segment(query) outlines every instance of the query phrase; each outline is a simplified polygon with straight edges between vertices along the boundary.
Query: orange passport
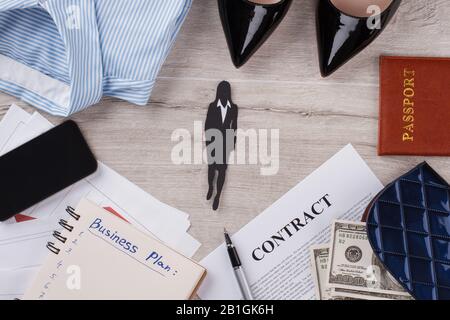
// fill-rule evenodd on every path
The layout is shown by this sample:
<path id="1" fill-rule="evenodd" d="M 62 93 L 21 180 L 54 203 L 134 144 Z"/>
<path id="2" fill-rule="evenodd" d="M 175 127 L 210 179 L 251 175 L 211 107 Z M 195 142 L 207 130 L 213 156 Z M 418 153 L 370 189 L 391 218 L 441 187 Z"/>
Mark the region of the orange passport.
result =
<path id="1" fill-rule="evenodd" d="M 378 155 L 408 155 L 431 156 L 450 156 L 450 58 L 387 57 L 383 55 L 380 59 L 380 109 Z"/>

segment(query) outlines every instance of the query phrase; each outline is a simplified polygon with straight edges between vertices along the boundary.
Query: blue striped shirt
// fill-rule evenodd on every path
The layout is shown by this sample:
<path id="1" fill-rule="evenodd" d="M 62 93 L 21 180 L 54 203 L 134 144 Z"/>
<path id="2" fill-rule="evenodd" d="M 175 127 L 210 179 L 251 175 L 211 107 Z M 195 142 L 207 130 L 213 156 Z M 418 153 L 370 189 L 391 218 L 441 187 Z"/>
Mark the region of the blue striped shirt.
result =
<path id="1" fill-rule="evenodd" d="M 190 8 L 192 0 L 0 0 L 0 90 L 15 96 L 38 108 L 55 115 L 66 116 L 84 109 L 100 101 L 103 96 L 117 97 L 139 105 L 147 104 L 158 73 Z"/>

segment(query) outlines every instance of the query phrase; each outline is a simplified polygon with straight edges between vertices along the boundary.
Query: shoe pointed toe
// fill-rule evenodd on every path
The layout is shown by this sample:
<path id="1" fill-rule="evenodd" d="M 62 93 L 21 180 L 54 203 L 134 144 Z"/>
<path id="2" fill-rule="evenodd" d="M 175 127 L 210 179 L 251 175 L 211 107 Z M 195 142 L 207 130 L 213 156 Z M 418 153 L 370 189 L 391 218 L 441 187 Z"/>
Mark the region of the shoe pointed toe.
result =
<path id="1" fill-rule="evenodd" d="M 316 24 L 320 71 L 323 77 L 328 77 L 340 68 L 374 41 L 383 31 L 399 7 L 401 0 L 394 0 L 390 6 L 379 15 L 379 27 L 371 27 L 367 17 L 356 17 L 348 15 L 340 11 L 332 4 L 330 0 L 319 0 L 317 8 Z"/>
<path id="2" fill-rule="evenodd" d="M 249 60 L 250 56 L 250 55 L 245 53 L 239 54 L 241 53 L 231 53 L 231 58 L 234 66 L 239 69 L 241 67 Z"/>
<path id="3" fill-rule="evenodd" d="M 269 37 L 278 26 L 286 14 L 293 0 L 281 0 L 279 3 L 268 5 L 255 4 L 247 0 L 218 0 L 219 12 L 223 28 L 233 64 L 238 68 L 242 67 Z"/>
<path id="4" fill-rule="evenodd" d="M 320 46 L 324 50 L 320 50 L 319 59 L 319 64 L 321 76 L 325 78 L 331 75 L 336 71 L 338 70 L 340 66 L 345 62 L 342 61 L 348 60 L 342 56 L 338 57 L 337 56 L 332 54 L 333 50 L 330 48 L 325 49 L 326 45 L 326 43 L 325 43 Z"/>
<path id="5" fill-rule="evenodd" d="M 320 72 L 322 77 L 324 78 L 328 77 L 334 73 L 338 68 L 339 67 L 333 67 L 333 66 L 328 64 L 324 62 L 321 62 L 320 65 Z"/>
<path id="6" fill-rule="evenodd" d="M 318 22 L 317 29 L 318 39 L 319 61 L 320 70 L 322 77 L 328 77 L 336 71 L 361 50 L 362 50 L 360 41 L 361 37 L 356 33 L 352 33 L 347 30 L 356 30 L 359 28 L 357 19 L 350 19 L 346 21 L 345 26 L 338 20 L 332 27 L 328 24 L 332 18 L 336 19 L 336 17 L 326 17 L 320 16 Z M 342 28 L 335 28 L 334 25 L 338 25 Z M 328 23 L 322 23 L 325 18 Z"/>

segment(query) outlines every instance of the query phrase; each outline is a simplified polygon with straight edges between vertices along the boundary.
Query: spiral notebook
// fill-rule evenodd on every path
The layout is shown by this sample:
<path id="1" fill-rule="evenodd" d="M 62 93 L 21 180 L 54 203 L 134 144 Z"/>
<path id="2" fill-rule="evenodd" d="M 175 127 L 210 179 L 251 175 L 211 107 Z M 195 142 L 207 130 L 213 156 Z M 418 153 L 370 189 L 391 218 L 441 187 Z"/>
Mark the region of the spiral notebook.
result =
<path id="1" fill-rule="evenodd" d="M 77 300 L 110 299 L 189 299 L 194 295 L 206 273 L 205 269 L 198 264 L 176 252 L 160 242 L 142 233 L 120 218 L 88 201 L 84 198 L 75 210 L 68 208 L 69 219 L 60 221 L 61 230 L 54 231 L 54 242 L 49 242 L 47 246 L 51 253 L 31 286 L 25 294 L 24 299 L 60 300 L 73 299 Z"/>

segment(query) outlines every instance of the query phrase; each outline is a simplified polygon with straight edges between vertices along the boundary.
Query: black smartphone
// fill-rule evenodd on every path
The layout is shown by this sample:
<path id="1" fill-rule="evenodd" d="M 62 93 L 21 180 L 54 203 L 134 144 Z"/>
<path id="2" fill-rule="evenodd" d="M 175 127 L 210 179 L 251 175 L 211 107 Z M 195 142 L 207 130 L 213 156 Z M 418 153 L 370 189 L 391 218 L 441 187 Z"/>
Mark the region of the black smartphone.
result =
<path id="1" fill-rule="evenodd" d="M 84 178 L 93 173 L 97 170 L 97 162 L 78 126 L 74 121 L 69 120 L 44 133 L 19 147 L 0 157 L 0 221 L 4 221 Z"/>

